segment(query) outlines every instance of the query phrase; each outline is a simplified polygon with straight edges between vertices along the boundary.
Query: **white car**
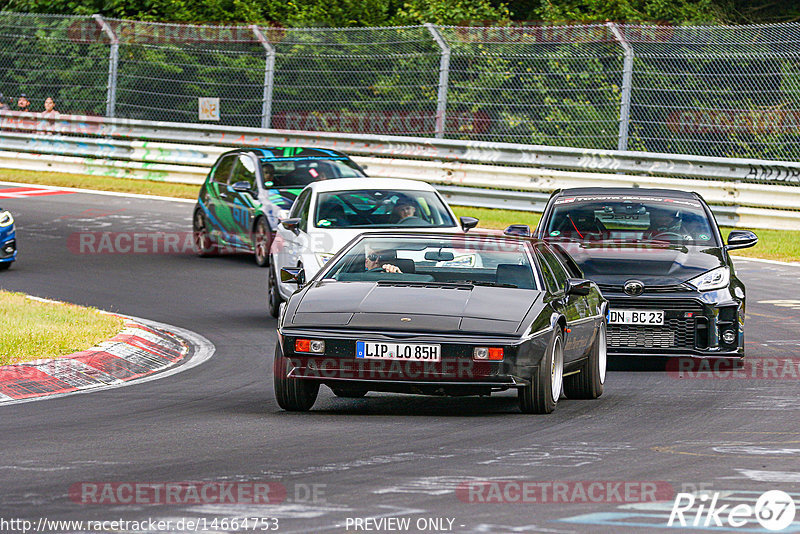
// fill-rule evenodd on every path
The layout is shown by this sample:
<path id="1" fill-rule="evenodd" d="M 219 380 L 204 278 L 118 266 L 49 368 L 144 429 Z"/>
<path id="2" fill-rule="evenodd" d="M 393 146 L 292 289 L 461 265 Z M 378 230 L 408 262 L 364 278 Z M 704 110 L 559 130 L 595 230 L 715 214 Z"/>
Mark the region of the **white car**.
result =
<path id="1" fill-rule="evenodd" d="M 271 248 L 267 295 L 268 308 L 272 316 L 277 317 L 281 303 L 299 288 L 297 282 L 281 282 L 280 271 L 284 268 L 302 268 L 306 281 L 314 276 L 335 253 L 360 233 L 400 229 L 413 232 L 440 232 L 467 231 L 477 225 L 478 219 L 464 216 L 459 220 L 434 187 L 427 183 L 414 180 L 379 178 L 344 178 L 314 182 L 307 186 L 297 198 L 286 218 L 279 225 Z"/>

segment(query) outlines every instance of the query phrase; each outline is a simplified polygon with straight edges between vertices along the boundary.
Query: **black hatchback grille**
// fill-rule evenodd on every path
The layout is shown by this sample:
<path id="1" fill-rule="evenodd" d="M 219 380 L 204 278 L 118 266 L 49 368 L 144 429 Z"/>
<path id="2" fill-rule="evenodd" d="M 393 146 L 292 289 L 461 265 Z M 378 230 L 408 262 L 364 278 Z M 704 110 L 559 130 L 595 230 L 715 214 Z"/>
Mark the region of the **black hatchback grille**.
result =
<path id="1" fill-rule="evenodd" d="M 664 310 L 665 314 L 664 325 L 607 325 L 607 342 L 609 347 L 616 348 L 652 348 L 675 349 L 695 349 L 695 331 L 698 317 L 702 315 L 702 306 L 692 301 L 644 302 L 617 301 L 613 299 L 610 303 L 610 308 L 627 309 Z"/>

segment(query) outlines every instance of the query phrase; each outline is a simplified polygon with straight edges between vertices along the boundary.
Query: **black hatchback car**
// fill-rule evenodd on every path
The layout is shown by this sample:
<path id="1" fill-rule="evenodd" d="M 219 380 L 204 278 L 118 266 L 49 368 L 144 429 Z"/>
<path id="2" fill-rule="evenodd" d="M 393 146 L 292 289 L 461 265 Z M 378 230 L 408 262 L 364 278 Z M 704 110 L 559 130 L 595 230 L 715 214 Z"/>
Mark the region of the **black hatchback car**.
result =
<path id="1" fill-rule="evenodd" d="M 214 255 L 223 250 L 253 252 L 257 265 L 264 267 L 268 265 L 270 248 L 282 211 L 290 209 L 296 198 L 305 186 L 315 181 L 342 178 L 366 177 L 364 170 L 345 155 L 335 150 L 297 147 L 240 148 L 222 154 L 212 168 L 200 190 L 193 217 L 193 233 L 195 249 L 200 256 Z"/>
<path id="2" fill-rule="evenodd" d="M 725 243 L 710 209 L 701 196 L 695 193 L 660 189 L 581 188 L 557 191 L 551 196 L 535 233 L 538 238 L 559 244 L 566 249 L 588 278 L 597 282 L 608 302 L 608 354 L 708 357 L 741 360 L 744 356 L 745 286 L 736 276 L 729 250 L 754 246 L 757 242 L 756 234 L 748 231 L 732 231 Z"/>

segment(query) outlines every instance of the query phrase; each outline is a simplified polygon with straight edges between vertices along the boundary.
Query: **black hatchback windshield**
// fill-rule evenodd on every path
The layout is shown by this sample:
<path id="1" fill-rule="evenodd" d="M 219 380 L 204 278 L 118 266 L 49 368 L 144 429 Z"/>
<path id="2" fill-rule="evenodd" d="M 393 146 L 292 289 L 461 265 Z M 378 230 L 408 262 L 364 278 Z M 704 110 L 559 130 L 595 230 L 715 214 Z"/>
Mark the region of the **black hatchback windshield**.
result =
<path id="1" fill-rule="evenodd" d="M 629 195 L 598 195 L 592 196 L 562 197 L 554 201 L 554 208 L 547 223 L 544 237 L 550 240 L 639 242 L 646 241 L 677 243 L 684 245 L 718 246 L 717 237 L 701 203 L 691 199 L 678 199 Z"/>

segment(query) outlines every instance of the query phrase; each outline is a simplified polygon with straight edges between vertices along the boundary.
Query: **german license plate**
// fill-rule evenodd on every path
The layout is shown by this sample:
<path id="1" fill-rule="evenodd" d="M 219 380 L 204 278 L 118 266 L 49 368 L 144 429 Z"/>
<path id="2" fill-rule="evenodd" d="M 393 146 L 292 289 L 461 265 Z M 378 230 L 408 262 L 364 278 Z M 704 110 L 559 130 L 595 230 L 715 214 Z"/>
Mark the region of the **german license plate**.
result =
<path id="1" fill-rule="evenodd" d="M 664 311 L 660 310 L 627 310 L 621 309 L 619 310 L 609 310 L 608 324 L 641 325 L 664 325 Z"/>
<path id="2" fill-rule="evenodd" d="M 357 341 L 356 346 L 356 358 L 384 360 L 416 361 L 427 362 L 437 362 L 441 361 L 441 352 L 440 345 L 389 343 L 365 341 Z"/>

